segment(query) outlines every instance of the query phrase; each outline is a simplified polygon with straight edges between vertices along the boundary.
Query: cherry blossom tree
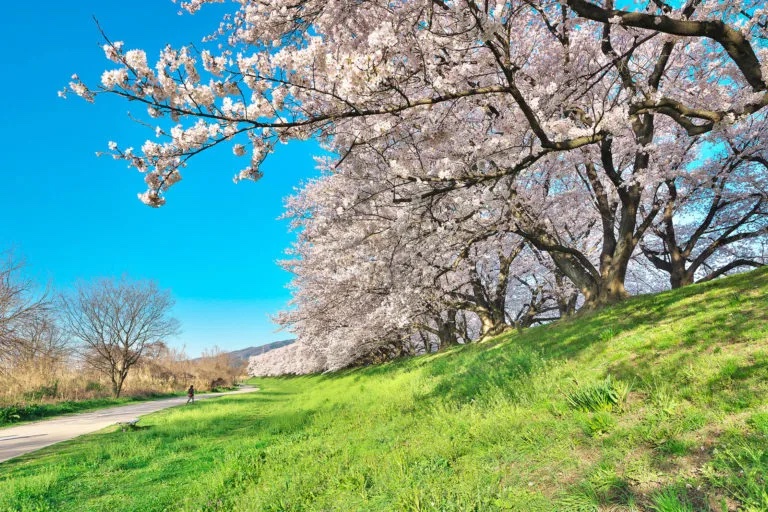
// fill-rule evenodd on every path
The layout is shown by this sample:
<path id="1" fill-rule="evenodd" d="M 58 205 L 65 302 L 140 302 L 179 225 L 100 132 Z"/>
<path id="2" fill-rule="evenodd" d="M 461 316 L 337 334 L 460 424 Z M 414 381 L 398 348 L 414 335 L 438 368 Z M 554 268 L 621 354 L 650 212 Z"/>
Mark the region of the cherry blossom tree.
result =
<path id="1" fill-rule="evenodd" d="M 511 327 L 520 329 L 568 315 L 574 312 L 575 304 L 562 310 L 558 298 L 573 291 L 573 287 L 557 280 L 553 266 L 547 257 L 510 232 L 498 237 L 493 237 L 472 245 L 465 251 L 466 255 L 459 255 L 451 271 L 455 274 L 453 286 L 443 288 L 443 302 L 454 311 L 461 311 L 465 315 L 476 316 L 479 323 L 479 331 L 475 337 L 458 331 L 464 343 L 496 335 Z"/>
<path id="2" fill-rule="evenodd" d="M 765 138 L 766 120 L 762 118 L 743 123 L 726 139 L 728 144 L 721 148 L 709 148 L 710 157 L 693 171 L 666 182 L 667 196 L 663 211 L 642 243 L 642 251 L 656 268 L 668 274 L 671 287 L 676 288 L 698 281 L 706 281 L 740 268 L 758 267 L 766 264 L 761 246 L 768 236 L 768 211 L 766 203 L 768 199 L 768 156 L 762 142 Z"/>
<path id="3" fill-rule="evenodd" d="M 511 231 L 514 219 L 510 213 L 507 190 L 472 187 L 414 200 L 391 200 L 392 195 L 404 192 L 408 186 L 375 179 L 375 165 L 350 165 L 357 156 L 309 183 L 286 204 L 298 239 L 284 267 L 295 274 L 293 307 L 277 319 L 297 336 L 296 346 L 311 347 L 324 370 L 404 355 L 430 351 L 495 335 L 512 325 L 522 328 L 573 312 L 575 289 L 556 276 L 550 260 Z"/>
<path id="4" fill-rule="evenodd" d="M 413 221 L 411 205 L 377 204 L 369 182 L 362 181 L 357 202 L 351 204 L 349 196 L 337 194 L 346 190 L 345 176 L 337 174 L 310 184 L 288 204 L 299 238 L 285 267 L 294 273 L 294 308 L 279 316 L 279 322 L 292 328 L 298 336 L 297 346 L 310 345 L 321 356 L 323 369 L 333 369 L 344 366 L 396 341 L 407 339 L 414 323 L 434 313 L 431 307 L 436 291 L 433 287 L 429 267 L 423 265 L 424 257 L 415 244 L 420 240 L 419 231 L 429 231 L 429 226 Z M 369 200 L 360 199 L 368 193 Z"/>
<path id="5" fill-rule="evenodd" d="M 153 65 L 144 51 L 107 39 L 103 50 L 116 67 L 105 72 L 99 87 L 90 87 L 75 77 L 68 88 L 89 101 L 104 93 L 116 94 L 145 107 L 148 118 L 139 120 L 154 125 L 159 141 L 149 140 L 138 150 L 111 142 L 110 153 L 145 174 L 147 189 L 140 198 L 151 206 L 160 206 L 192 156 L 227 143 L 235 154 L 251 158 L 234 179 L 259 179 L 261 163 L 279 142 L 318 136 L 335 156 L 333 169 L 374 164 L 368 171 L 375 182 L 388 184 L 390 203 L 420 202 L 445 196 L 459 202 L 469 195 L 483 202 L 485 193 L 506 194 L 515 232 L 552 259 L 558 271 L 574 284 L 591 308 L 626 298 L 625 281 L 630 260 L 667 200 L 665 184 L 679 178 L 697 158 L 688 150 L 692 140 L 707 139 L 712 146 L 727 144 L 730 130 L 750 121 L 768 105 L 766 8 L 762 0 L 625 4 L 579 0 L 348 2 L 270 0 L 256 3 L 242 0 L 201 47 L 165 48 Z M 181 5 L 193 14 L 215 0 L 193 0 Z M 579 234 L 589 232 L 595 240 L 584 253 Z M 585 196 L 594 210 L 582 220 L 573 218 L 584 211 Z M 578 194 L 565 188 L 580 181 Z M 394 313 L 402 296 L 388 305 Z"/>
<path id="6" fill-rule="evenodd" d="M 248 374 L 254 376 L 268 376 L 297 375 L 320 372 L 325 370 L 322 361 L 309 346 L 293 343 L 250 358 L 247 370 Z"/>

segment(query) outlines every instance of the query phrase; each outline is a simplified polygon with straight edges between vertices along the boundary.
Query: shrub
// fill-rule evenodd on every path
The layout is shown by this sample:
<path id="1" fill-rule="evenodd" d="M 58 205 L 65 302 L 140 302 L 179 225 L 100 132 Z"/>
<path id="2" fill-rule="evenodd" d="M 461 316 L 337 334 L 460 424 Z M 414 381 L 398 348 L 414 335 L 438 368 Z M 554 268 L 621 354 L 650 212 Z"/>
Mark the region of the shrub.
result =
<path id="1" fill-rule="evenodd" d="M 29 400 L 41 400 L 44 398 L 56 398 L 58 395 L 59 380 L 55 380 L 52 384 L 45 386 L 41 386 L 38 388 L 24 394 L 24 399 Z"/>
<path id="2" fill-rule="evenodd" d="M 33 419 L 40 416 L 43 406 L 36 404 L 25 404 L 19 403 L 0 408 L 0 425 L 31 419 Z"/>
<path id="3" fill-rule="evenodd" d="M 100 382 L 96 381 L 88 381 L 85 387 L 85 391 L 88 392 L 99 392 L 103 391 L 104 387 Z"/>

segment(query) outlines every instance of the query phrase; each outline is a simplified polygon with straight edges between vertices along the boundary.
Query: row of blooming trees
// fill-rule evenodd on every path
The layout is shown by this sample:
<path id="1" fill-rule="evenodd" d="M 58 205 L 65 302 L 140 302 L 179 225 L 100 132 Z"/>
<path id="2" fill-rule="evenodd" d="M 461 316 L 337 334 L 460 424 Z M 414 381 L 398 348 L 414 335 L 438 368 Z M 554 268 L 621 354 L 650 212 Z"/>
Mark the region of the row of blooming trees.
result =
<path id="1" fill-rule="evenodd" d="M 624 2 L 573 0 L 282 1 L 260 2 L 241 1 L 202 47 L 165 48 L 152 66 L 144 52 L 108 40 L 103 49 L 117 67 L 104 73 L 100 87 L 90 88 L 76 77 L 68 88 L 90 101 L 102 93 L 113 93 L 142 104 L 161 142 L 148 141 L 138 150 L 111 143 L 112 154 L 144 173 L 148 187 L 141 200 L 158 207 L 191 157 L 225 142 L 250 161 L 235 179 L 259 179 L 259 166 L 277 142 L 318 137 L 335 157 L 322 161 L 323 174 L 288 203 L 299 237 L 287 266 L 296 273 L 294 308 L 280 318 L 298 333 L 300 342 L 289 349 L 297 363 L 282 372 L 323 369 L 475 339 L 512 325 L 522 327 L 568 314 L 578 307 L 595 308 L 624 299 L 630 292 L 680 286 L 762 264 L 766 224 L 766 106 L 768 102 L 768 11 L 762 0 Z M 213 0 L 192 0 L 183 6 L 194 13 Z"/>
<path id="2" fill-rule="evenodd" d="M 514 326 L 520 328 L 566 316 L 587 302 L 582 292 L 564 274 L 548 251 L 538 249 L 520 228 L 520 219 L 509 212 L 509 198 L 488 193 L 478 201 L 476 188 L 419 202 L 396 203 L 376 200 L 392 192 L 370 189 L 372 180 L 353 179 L 364 186 L 354 202 L 339 208 L 337 183 L 348 178 L 339 168 L 310 184 L 287 204 L 299 238 L 285 266 L 295 274 L 294 308 L 281 316 L 279 321 L 299 334 L 299 344 L 252 359 L 253 374 L 316 371 L 473 341 Z M 763 265 L 766 256 L 763 245 L 768 218 L 763 210 L 764 188 L 745 186 L 761 180 L 743 182 L 736 188 L 729 184 L 738 171 L 760 175 L 761 170 L 721 155 L 706 164 L 714 169 L 698 187 L 689 183 L 695 176 L 665 181 L 659 211 L 636 246 L 628 265 L 627 288 L 636 292 L 659 290 L 711 279 L 739 268 Z M 557 228 L 556 240 L 579 251 L 586 263 L 599 268 L 603 238 L 600 207 L 591 200 L 587 188 L 575 179 L 566 185 L 566 176 L 544 193 L 538 188 L 527 209 L 530 225 Z M 340 188 L 353 191 L 351 182 Z M 682 253 L 679 261 L 670 253 Z"/>

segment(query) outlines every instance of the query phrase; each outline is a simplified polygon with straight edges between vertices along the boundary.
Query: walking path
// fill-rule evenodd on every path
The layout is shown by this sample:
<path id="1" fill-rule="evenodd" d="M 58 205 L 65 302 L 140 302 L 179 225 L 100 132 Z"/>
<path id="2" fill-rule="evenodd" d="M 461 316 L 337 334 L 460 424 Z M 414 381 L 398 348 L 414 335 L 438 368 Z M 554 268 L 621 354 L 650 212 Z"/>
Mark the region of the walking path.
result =
<path id="1" fill-rule="evenodd" d="M 128 422 L 144 415 L 171 407 L 185 404 L 187 396 L 143 402 L 54 418 L 12 427 L 0 429 L 0 463 L 7 460 L 65 440 L 72 439 L 81 435 L 97 431 L 114 424 Z M 242 388 L 231 392 L 200 394 L 195 396 L 195 400 L 215 398 L 221 396 L 253 392 L 259 389 L 252 386 L 243 386 Z"/>

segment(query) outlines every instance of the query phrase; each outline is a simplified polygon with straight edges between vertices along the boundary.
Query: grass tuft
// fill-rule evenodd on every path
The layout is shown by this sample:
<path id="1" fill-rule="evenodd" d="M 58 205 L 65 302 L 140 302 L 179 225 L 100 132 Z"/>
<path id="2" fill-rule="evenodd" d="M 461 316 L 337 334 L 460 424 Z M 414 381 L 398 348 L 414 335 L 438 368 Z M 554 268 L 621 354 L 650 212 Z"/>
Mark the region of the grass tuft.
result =
<path id="1" fill-rule="evenodd" d="M 673 487 L 656 492 L 653 496 L 653 501 L 649 508 L 652 512 L 695 512 L 692 504 L 686 498 L 684 493 Z"/>
<path id="2" fill-rule="evenodd" d="M 625 402 L 630 391 L 630 385 L 621 381 L 614 380 L 609 374 L 602 381 L 595 383 L 579 387 L 567 394 L 566 398 L 568 403 L 573 409 L 585 411 L 603 411 L 620 410 Z"/>

